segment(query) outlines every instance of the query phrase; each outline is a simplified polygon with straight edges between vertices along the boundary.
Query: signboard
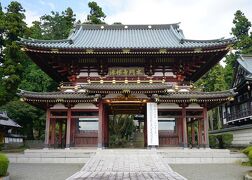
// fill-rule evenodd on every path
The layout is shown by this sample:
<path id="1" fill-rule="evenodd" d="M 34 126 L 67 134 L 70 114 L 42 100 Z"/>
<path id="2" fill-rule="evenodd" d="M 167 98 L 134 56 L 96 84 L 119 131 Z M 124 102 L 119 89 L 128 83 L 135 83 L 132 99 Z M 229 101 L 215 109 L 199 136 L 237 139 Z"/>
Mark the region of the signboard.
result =
<path id="1" fill-rule="evenodd" d="M 157 104 L 155 103 L 147 103 L 147 136 L 148 146 L 159 146 L 159 142 L 158 125 L 158 111 Z"/>
<path id="2" fill-rule="evenodd" d="M 108 71 L 108 75 L 111 76 L 143 76 L 144 74 L 144 68 L 136 67 L 112 67 L 114 68 L 109 68 Z"/>

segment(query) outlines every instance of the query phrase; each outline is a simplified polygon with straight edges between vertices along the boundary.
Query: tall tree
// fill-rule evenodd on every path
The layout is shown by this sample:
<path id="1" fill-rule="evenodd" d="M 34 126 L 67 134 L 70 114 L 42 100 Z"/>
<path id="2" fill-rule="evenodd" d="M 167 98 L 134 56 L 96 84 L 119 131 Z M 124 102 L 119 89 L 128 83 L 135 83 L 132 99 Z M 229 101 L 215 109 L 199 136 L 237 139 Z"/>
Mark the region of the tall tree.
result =
<path id="1" fill-rule="evenodd" d="M 0 65 L 3 61 L 3 54 L 4 38 L 4 12 L 3 14 L 1 3 L 0 4 Z M 1 75 L 0 73 L 0 77 L 2 77 Z"/>
<path id="2" fill-rule="evenodd" d="M 221 91 L 227 89 L 227 84 L 226 84 L 223 71 L 224 71 L 224 67 L 222 67 L 219 63 L 208 72 L 200 79 L 195 83 L 196 87 L 201 88 L 203 88 L 204 91 Z"/>
<path id="3" fill-rule="evenodd" d="M 93 2 L 89 2 L 88 5 L 90 9 L 90 15 L 88 15 L 88 23 L 95 24 L 105 24 L 104 20 L 106 17 L 106 16 L 102 9 L 96 2 L 92 1 Z"/>
<path id="4" fill-rule="evenodd" d="M 52 15 L 45 15 L 40 18 L 41 20 L 41 24 L 40 24 L 37 23 L 33 25 L 36 25 L 38 29 L 39 25 L 42 31 L 42 38 L 45 39 L 62 39 L 67 38 L 71 29 L 72 29 L 76 19 L 75 20 L 75 15 L 72 10 L 71 8 L 67 8 L 65 11 L 61 12 L 62 13 L 52 11 L 51 14 Z"/>
<path id="5" fill-rule="evenodd" d="M 251 23 L 246 17 L 243 12 L 242 13 L 239 9 L 234 15 L 235 16 L 233 22 L 234 26 L 232 29 L 232 33 L 237 39 L 237 43 L 235 44 L 235 48 L 239 50 L 242 54 L 252 53 L 252 33 L 250 32 L 249 31 L 251 27 Z"/>
<path id="6" fill-rule="evenodd" d="M 25 17 L 23 8 L 20 3 L 15 1 L 10 3 L 6 9 L 7 11 L 3 17 L 4 33 L 3 37 L 4 45 L 3 54 L 4 54 L 1 67 L 0 68 L 1 76 L 2 74 L 0 89 L 1 89 L 0 98 L 0 103 L 4 103 L 10 100 L 15 96 L 18 86 L 21 81 L 20 77 L 23 71 L 22 61 L 25 55 L 21 52 L 19 47 L 16 41 L 25 34 L 26 28 L 26 24 L 24 21 Z"/>
<path id="7" fill-rule="evenodd" d="M 251 26 L 251 22 L 247 19 L 243 12 L 242 13 L 239 9 L 234 15 L 233 23 L 234 25 L 231 30 L 231 34 L 234 35 L 237 40 L 235 44 L 234 45 L 234 51 L 227 55 L 224 61 L 226 64 L 224 72 L 225 76 L 225 81 L 230 89 L 234 78 L 234 66 L 239 54 L 243 54 L 252 53 L 252 34 L 250 31 Z"/>

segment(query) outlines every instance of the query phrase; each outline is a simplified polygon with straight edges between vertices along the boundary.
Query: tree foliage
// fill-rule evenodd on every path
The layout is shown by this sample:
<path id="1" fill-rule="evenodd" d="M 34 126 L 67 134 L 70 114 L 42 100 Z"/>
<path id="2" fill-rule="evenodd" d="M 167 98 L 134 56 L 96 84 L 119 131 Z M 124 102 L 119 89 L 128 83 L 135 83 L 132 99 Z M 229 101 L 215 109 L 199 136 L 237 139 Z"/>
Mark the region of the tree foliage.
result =
<path id="1" fill-rule="evenodd" d="M 29 37 L 37 39 L 63 39 L 67 37 L 75 22 L 75 15 L 70 7 L 61 13 L 52 11 L 50 15 L 45 15 L 41 17 L 40 21 L 33 22 L 32 26 L 28 28 L 24 21 L 25 17 L 24 13 L 25 11 L 19 2 L 13 1 L 8 6 L 5 13 L 3 11 L 0 3 L 0 46 L 1 53 L 0 60 L 0 110 L 6 110 L 11 118 L 16 119 L 19 124 L 23 126 L 22 131 L 30 139 L 34 139 L 33 131 L 38 132 L 38 137 L 43 136 L 44 124 L 44 111 L 38 109 L 18 100 L 16 93 L 18 88 L 25 89 L 25 90 L 41 92 L 42 91 L 56 91 L 57 84 L 31 61 L 28 56 L 21 51 L 18 42 L 20 37 Z"/>
<path id="2" fill-rule="evenodd" d="M 22 64 L 25 56 L 23 52 L 20 51 L 20 47 L 17 43 L 20 37 L 24 36 L 27 29 L 26 24 L 24 21 L 25 17 L 24 13 L 25 11 L 19 2 L 14 1 L 10 3 L 6 9 L 6 13 L 1 12 L 2 20 L 1 18 L 0 23 L 3 27 L 1 29 L 2 33 L 1 38 L 1 48 L 3 53 L 0 69 L 0 73 L 1 77 L 0 82 L 0 87 L 1 91 L 0 96 L 0 105 L 7 102 L 15 97 L 16 91 L 21 81 L 20 77 L 23 71 L 23 67 Z"/>
<path id="3" fill-rule="evenodd" d="M 88 23 L 95 24 L 105 24 L 104 20 L 106 17 L 106 16 L 102 9 L 96 2 L 92 1 L 93 2 L 89 2 L 88 5 L 90 9 L 90 15 L 89 13 L 87 20 L 88 18 Z"/>
<path id="4" fill-rule="evenodd" d="M 199 80 L 195 84 L 198 88 L 200 87 L 207 91 L 219 91 L 228 89 L 232 88 L 232 84 L 234 79 L 234 70 L 235 64 L 239 54 L 243 54 L 252 53 L 252 34 L 250 31 L 251 23 L 239 9 L 234 15 L 233 23 L 234 25 L 231 30 L 231 34 L 236 38 L 236 42 L 233 47 L 235 49 L 224 58 L 225 66 L 224 68 L 218 64 Z M 214 129 L 218 129 L 222 127 L 221 126 L 218 108 L 214 108 L 209 114 L 210 120 L 214 120 L 214 122 L 210 123 Z"/>

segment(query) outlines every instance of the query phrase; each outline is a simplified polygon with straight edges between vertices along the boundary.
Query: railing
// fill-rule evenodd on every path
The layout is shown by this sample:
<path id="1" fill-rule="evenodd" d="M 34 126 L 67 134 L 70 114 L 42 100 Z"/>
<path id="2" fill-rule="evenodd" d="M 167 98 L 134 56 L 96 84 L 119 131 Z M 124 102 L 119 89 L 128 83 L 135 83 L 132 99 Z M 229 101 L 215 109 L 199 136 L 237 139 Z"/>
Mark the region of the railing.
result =
<path id="1" fill-rule="evenodd" d="M 239 120 L 246 117 L 251 116 L 252 116 L 252 109 L 246 109 L 242 110 L 236 113 L 228 114 L 226 116 L 227 122 L 232 121 Z"/>

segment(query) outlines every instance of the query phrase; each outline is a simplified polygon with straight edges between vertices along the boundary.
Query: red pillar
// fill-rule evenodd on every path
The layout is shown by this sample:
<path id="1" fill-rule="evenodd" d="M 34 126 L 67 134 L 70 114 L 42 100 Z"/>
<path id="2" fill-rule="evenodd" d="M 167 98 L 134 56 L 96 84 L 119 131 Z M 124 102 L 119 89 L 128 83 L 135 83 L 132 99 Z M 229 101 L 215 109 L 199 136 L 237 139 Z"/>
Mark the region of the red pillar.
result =
<path id="1" fill-rule="evenodd" d="M 70 107 L 68 107 L 67 112 L 67 122 L 66 137 L 66 148 L 70 148 L 70 147 L 71 141 L 70 143 L 71 139 L 71 111 Z"/>
<path id="2" fill-rule="evenodd" d="M 182 119 L 183 133 L 183 147 L 186 148 L 188 147 L 187 131 L 187 127 L 186 114 L 186 109 L 184 105 L 182 107 Z"/>
<path id="3" fill-rule="evenodd" d="M 191 125 L 191 134 L 192 142 L 192 146 L 195 146 L 195 134 L 194 123 L 192 120 Z"/>
<path id="4" fill-rule="evenodd" d="M 104 104 L 103 111 L 103 122 L 104 126 L 103 124 L 104 139 L 104 147 L 108 147 L 109 139 L 109 122 L 107 110 L 106 106 Z"/>
<path id="5" fill-rule="evenodd" d="M 62 146 L 62 120 L 60 120 L 59 123 L 59 144 L 61 148 Z"/>
<path id="6" fill-rule="evenodd" d="M 198 122 L 198 143 L 199 147 L 202 147 L 202 119 L 199 119 Z"/>
<path id="7" fill-rule="evenodd" d="M 204 147 L 208 148 L 209 147 L 209 143 L 208 130 L 208 122 L 207 109 L 205 106 L 203 109 L 203 114 L 204 128 Z"/>
<path id="8" fill-rule="evenodd" d="M 52 147 L 55 147 L 55 143 L 56 129 L 56 119 L 51 119 L 52 128 L 51 135 L 51 143 Z"/>
<path id="9" fill-rule="evenodd" d="M 183 146 L 183 138 L 182 123 L 182 118 L 178 118 L 177 120 L 178 132 L 178 142 L 180 146 Z"/>
<path id="10" fill-rule="evenodd" d="M 45 143 L 45 148 L 48 148 L 49 146 L 50 131 L 50 110 L 51 109 L 47 108 L 46 115 L 46 120 L 45 135 L 45 140 L 44 145 Z"/>
<path id="11" fill-rule="evenodd" d="M 103 116 L 104 118 L 104 107 L 102 101 L 99 103 L 99 123 L 98 138 L 98 148 L 103 148 L 104 146 L 104 139 L 103 134 L 104 136 L 103 128 L 104 124 L 103 126 L 104 122 L 102 121 L 104 121 Z"/>

